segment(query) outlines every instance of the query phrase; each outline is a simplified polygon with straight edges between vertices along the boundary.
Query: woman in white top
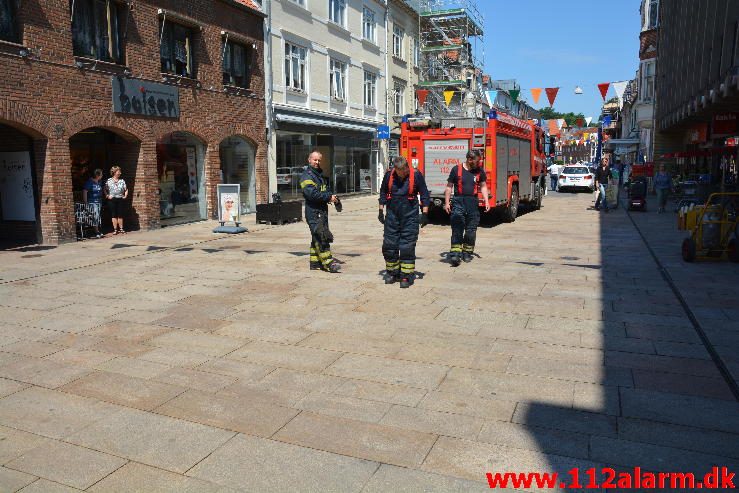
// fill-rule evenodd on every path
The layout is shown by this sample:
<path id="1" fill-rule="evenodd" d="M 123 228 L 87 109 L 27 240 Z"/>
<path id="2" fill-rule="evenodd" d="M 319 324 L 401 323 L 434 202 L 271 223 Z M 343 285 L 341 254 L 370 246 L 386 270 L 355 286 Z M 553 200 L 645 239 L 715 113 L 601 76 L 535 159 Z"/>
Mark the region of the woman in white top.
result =
<path id="1" fill-rule="evenodd" d="M 125 233 L 123 227 L 124 201 L 128 195 L 128 189 L 125 182 L 121 177 L 121 168 L 118 166 L 113 166 L 110 171 L 111 176 L 106 183 L 106 197 L 110 202 L 113 230 L 113 234 Z"/>

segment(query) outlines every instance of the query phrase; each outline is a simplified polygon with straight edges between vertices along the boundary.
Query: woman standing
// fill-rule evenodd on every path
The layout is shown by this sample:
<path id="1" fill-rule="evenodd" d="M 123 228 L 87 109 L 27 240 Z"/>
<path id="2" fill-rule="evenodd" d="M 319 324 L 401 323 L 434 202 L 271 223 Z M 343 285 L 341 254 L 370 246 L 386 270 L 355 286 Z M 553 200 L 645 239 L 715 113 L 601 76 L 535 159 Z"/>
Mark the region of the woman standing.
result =
<path id="1" fill-rule="evenodd" d="M 664 163 L 659 166 L 659 170 L 654 177 L 654 187 L 657 195 L 659 206 L 658 214 L 659 213 L 665 212 L 665 207 L 672 185 L 672 179 L 670 174 L 666 172 Z"/>
<path id="2" fill-rule="evenodd" d="M 125 182 L 121 177 L 121 168 L 118 166 L 113 166 L 110 171 L 111 176 L 106 183 L 106 194 L 107 198 L 110 202 L 113 230 L 113 234 L 125 233 L 123 226 L 123 217 L 124 201 L 128 195 L 128 190 Z"/>

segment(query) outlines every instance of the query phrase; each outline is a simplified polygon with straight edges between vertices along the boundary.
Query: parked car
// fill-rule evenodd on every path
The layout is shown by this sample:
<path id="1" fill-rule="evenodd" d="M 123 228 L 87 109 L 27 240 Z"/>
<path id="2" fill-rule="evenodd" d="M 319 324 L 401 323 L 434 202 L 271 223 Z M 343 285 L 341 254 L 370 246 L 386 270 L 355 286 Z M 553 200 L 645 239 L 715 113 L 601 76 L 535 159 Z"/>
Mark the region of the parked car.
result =
<path id="1" fill-rule="evenodd" d="M 559 191 L 583 189 L 593 192 L 595 188 L 594 175 L 588 167 L 583 165 L 579 165 L 577 166 L 565 166 L 559 175 L 558 188 Z"/>

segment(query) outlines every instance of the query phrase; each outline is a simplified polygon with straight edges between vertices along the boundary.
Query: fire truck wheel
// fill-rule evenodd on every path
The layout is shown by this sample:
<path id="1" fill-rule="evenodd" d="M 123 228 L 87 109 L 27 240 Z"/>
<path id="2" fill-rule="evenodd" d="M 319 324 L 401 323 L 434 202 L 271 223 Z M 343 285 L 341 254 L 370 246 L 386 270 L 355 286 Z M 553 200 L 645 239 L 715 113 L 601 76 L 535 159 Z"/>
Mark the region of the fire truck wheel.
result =
<path id="1" fill-rule="evenodd" d="M 519 198 L 518 189 L 517 185 L 513 185 L 511 191 L 511 196 L 508 205 L 505 210 L 504 215 L 504 221 L 511 223 L 515 221 L 518 213 L 519 203 Z"/>

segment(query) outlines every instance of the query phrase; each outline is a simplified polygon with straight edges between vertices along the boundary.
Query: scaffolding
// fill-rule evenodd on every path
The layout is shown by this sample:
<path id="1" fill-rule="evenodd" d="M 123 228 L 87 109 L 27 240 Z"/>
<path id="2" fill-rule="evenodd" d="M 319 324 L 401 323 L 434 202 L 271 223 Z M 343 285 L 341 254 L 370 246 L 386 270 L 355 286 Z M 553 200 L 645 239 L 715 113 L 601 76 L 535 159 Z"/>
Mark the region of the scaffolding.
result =
<path id="1" fill-rule="evenodd" d="M 420 87 L 430 91 L 427 97 L 426 111 L 435 116 L 449 116 L 458 115 L 471 116 L 482 97 L 481 86 L 481 77 L 484 60 L 484 19 L 477 7 L 475 0 L 418 0 L 421 62 Z M 455 91 L 452 101 L 448 106 L 444 98 L 444 91 Z"/>

